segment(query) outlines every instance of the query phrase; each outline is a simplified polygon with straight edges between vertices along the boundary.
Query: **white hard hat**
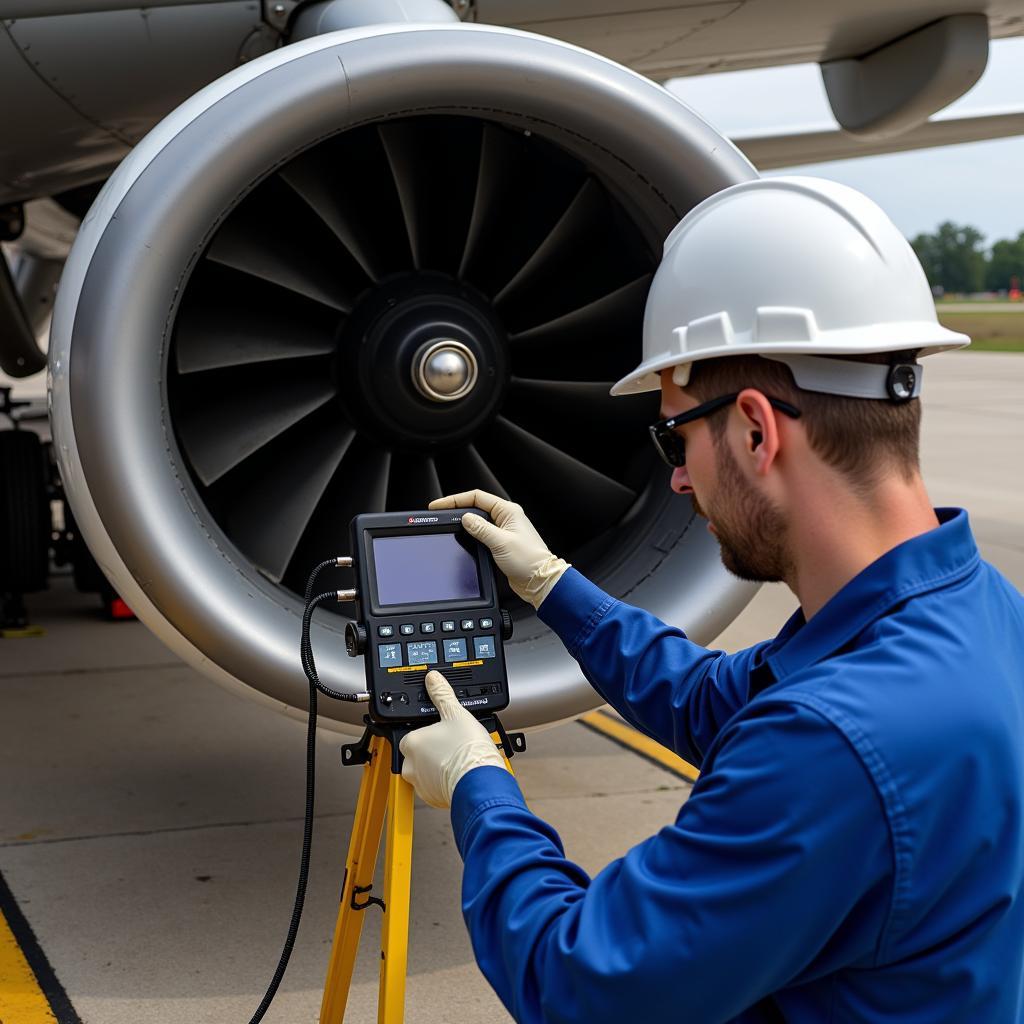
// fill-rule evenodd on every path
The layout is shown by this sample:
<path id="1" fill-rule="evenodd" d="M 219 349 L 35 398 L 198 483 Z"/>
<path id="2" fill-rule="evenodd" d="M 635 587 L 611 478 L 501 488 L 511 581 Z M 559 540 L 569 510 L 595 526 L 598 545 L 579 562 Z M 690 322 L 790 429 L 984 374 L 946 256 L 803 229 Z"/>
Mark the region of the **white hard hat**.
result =
<path id="1" fill-rule="evenodd" d="M 895 225 L 875 203 L 852 188 L 822 179 L 795 176 L 753 180 L 726 188 L 695 206 L 670 233 L 647 300 L 643 333 L 643 362 L 610 390 L 614 396 L 659 389 L 661 370 L 674 366 L 673 381 L 685 387 L 693 361 L 724 356 L 755 354 L 789 363 L 798 384 L 809 389 L 865 397 L 886 397 L 886 368 L 813 356 L 862 354 L 915 349 L 922 356 L 971 344 L 969 338 L 939 325 L 931 292 L 917 257 Z M 912 396 L 921 389 L 919 370 Z"/>

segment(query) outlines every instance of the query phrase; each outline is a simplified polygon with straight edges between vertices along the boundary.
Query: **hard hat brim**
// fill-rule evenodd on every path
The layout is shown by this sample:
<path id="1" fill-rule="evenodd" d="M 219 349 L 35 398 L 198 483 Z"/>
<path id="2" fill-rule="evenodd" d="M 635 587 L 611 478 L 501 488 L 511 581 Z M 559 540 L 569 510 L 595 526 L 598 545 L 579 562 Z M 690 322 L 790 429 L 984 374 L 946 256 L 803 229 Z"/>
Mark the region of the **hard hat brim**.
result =
<path id="1" fill-rule="evenodd" d="M 919 357 L 970 346 L 969 336 L 945 328 L 933 321 L 885 324 L 823 332 L 812 341 L 775 342 L 753 341 L 740 335 L 730 344 L 704 348 L 682 354 L 678 352 L 665 352 L 642 363 L 615 384 L 610 390 L 612 397 L 660 390 L 660 371 L 672 367 L 686 367 L 705 359 L 745 355 L 790 354 L 850 356 L 917 349 Z M 685 387 L 686 380 L 679 381 L 675 374 L 676 382 Z"/>

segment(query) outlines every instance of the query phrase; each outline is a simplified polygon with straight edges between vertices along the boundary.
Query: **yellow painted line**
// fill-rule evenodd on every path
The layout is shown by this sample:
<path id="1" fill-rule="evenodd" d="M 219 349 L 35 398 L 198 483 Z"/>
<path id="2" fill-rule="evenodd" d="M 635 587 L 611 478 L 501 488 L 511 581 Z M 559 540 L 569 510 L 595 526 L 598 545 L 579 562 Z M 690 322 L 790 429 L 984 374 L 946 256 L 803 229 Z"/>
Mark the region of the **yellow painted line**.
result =
<path id="1" fill-rule="evenodd" d="M 57 1019 L 53 1012 L 6 919 L 0 913 L 0 1022 L 14 1024 L 56 1024 Z"/>
<path id="2" fill-rule="evenodd" d="M 483 660 L 472 660 L 470 661 L 465 661 L 453 663 L 451 666 L 452 668 L 476 666 L 479 666 L 484 664 Z"/>
<path id="3" fill-rule="evenodd" d="M 623 721 L 600 710 L 596 710 L 580 717 L 578 721 L 590 728 L 608 737 L 687 780 L 694 783 L 699 775 L 698 769 L 681 758 L 676 754 L 638 731 Z"/>

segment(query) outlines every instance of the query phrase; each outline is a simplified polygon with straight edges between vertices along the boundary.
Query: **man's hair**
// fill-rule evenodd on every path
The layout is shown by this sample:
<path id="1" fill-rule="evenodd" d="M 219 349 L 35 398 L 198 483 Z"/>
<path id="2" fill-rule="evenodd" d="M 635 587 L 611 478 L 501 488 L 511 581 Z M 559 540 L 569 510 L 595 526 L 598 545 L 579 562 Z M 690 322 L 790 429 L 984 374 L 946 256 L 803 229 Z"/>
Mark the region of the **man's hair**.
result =
<path id="1" fill-rule="evenodd" d="M 850 398 L 805 390 L 797 386 L 788 365 L 780 362 L 752 355 L 715 358 L 692 363 L 690 380 L 685 389 L 698 403 L 750 387 L 790 403 L 800 409 L 810 445 L 824 462 L 841 472 L 859 489 L 870 488 L 882 475 L 895 471 L 910 480 L 919 470 L 919 445 L 921 410 L 919 398 L 898 404 L 885 400 Z M 904 351 L 856 356 L 859 361 L 884 364 L 915 361 L 915 351 Z M 726 415 L 714 414 L 709 421 L 716 440 L 723 435 L 727 419 Z"/>

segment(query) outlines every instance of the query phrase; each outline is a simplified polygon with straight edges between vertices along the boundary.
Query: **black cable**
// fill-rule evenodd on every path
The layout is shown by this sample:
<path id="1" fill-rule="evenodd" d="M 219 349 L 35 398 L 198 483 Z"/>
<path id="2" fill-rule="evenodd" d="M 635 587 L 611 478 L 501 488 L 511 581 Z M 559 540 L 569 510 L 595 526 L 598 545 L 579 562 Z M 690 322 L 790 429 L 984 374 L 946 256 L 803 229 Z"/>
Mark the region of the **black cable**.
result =
<path id="1" fill-rule="evenodd" d="M 314 583 L 320 572 L 326 568 L 333 567 L 338 567 L 341 560 L 338 556 L 321 562 L 312 571 L 307 580 L 304 597 L 304 603 L 307 609 L 308 609 L 312 595 Z M 308 677 L 309 673 L 306 667 L 305 640 L 300 645 L 300 656 L 302 660 L 302 666 Z"/>
<path id="2" fill-rule="evenodd" d="M 312 571 L 307 581 L 304 598 L 304 604 L 308 606 L 312 595 L 314 581 L 322 570 L 332 566 L 337 567 L 340 559 L 336 557 L 324 561 L 318 564 Z"/>
<path id="3" fill-rule="evenodd" d="M 338 591 L 323 592 L 310 600 L 314 579 L 323 568 L 337 564 L 337 558 L 319 564 L 310 576 L 306 590 L 306 606 L 303 614 L 300 652 L 303 668 L 309 682 L 308 721 L 306 747 L 306 792 L 303 840 L 298 881 L 292 916 L 285 942 L 273 977 L 249 1024 L 259 1024 L 275 997 L 288 965 L 301 919 L 308 879 L 315 803 L 315 746 L 318 691 L 334 698 L 349 701 L 364 701 L 367 695 L 332 690 L 321 683 L 317 675 L 310 636 L 312 615 L 319 605 L 329 600 L 337 600 Z"/>

